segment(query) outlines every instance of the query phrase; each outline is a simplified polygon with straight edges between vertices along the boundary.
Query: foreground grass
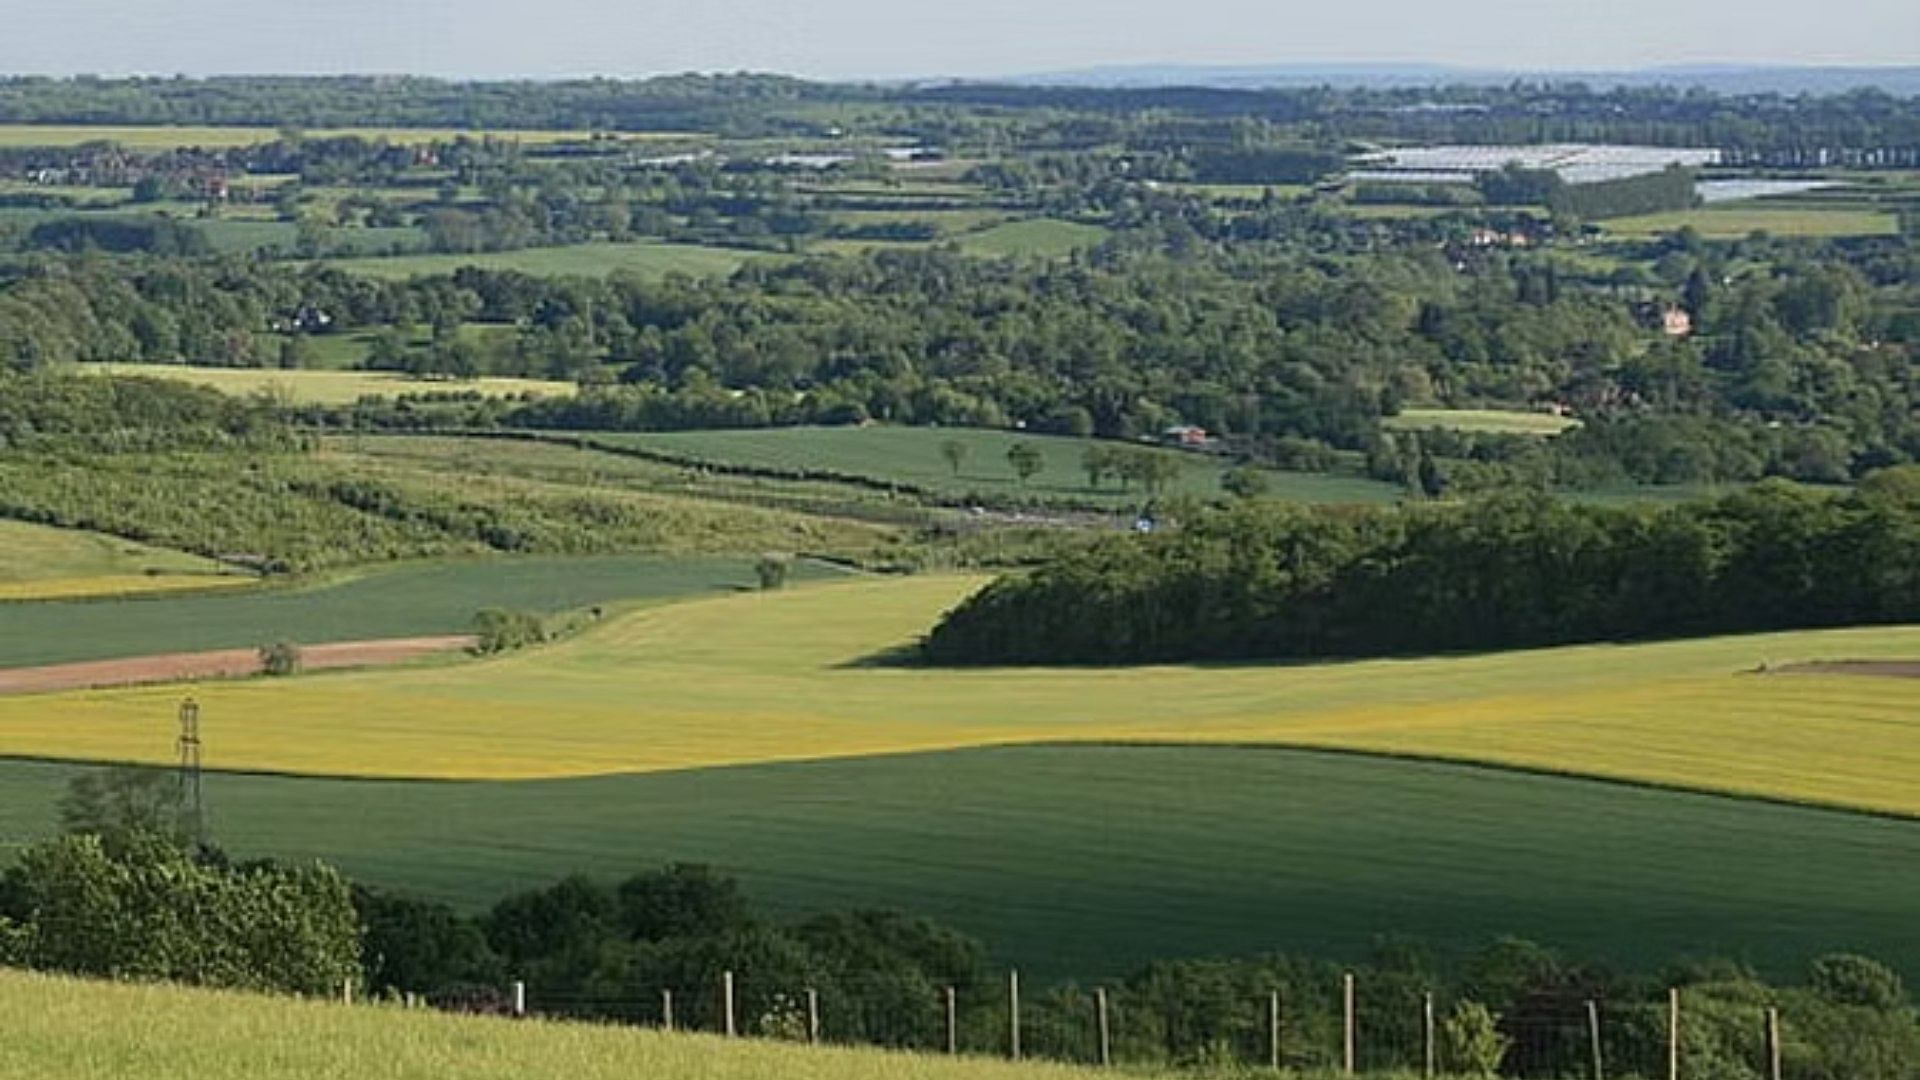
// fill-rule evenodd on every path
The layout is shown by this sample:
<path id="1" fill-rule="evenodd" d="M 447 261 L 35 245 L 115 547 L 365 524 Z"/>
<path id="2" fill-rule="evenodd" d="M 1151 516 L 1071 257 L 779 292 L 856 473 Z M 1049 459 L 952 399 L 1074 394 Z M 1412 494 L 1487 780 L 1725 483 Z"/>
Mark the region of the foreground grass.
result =
<path id="1" fill-rule="evenodd" d="M 736 556 L 545 556 L 417 562 L 372 570 L 297 587 L 270 588 L 242 594 L 157 598 L 123 602 L 49 603 L 11 606 L 0 614 L 0 668 L 189 651 L 250 647 L 278 640 L 313 643 L 468 632 L 476 612 L 488 606 L 548 614 L 599 604 L 659 600 L 750 588 L 756 581 L 752 557 Z M 792 570 L 796 582 L 840 575 L 822 564 L 801 561 Z"/>
<path id="2" fill-rule="evenodd" d="M 1001 430 L 874 425 L 859 427 L 805 427 L 653 433 L 594 433 L 592 440 L 609 445 L 638 447 L 724 465 L 816 470 L 914 486 L 956 498 L 977 495 L 1129 505 L 1148 501 L 1137 485 L 1124 491 L 1117 479 L 1108 476 L 1097 489 L 1090 484 L 1081 462 L 1089 447 L 1130 445 L 1108 440 L 1040 435 Z M 1355 476 L 1264 471 L 1272 496 L 1311 503 L 1386 503 L 1401 496 L 1399 487 Z M 1221 494 L 1220 480 L 1229 463 L 1215 456 L 1158 449 L 1181 467 L 1165 492 L 1213 498 Z M 1029 445 L 1041 453 L 1042 470 L 1022 485 L 1006 456 L 1015 444 Z M 959 442 L 965 454 L 957 471 L 942 456 L 947 442 Z"/>
<path id="3" fill-rule="evenodd" d="M 602 277 L 619 270 L 653 278 L 676 272 L 694 276 L 726 276 L 756 255 L 736 250 L 689 245 L 647 242 L 596 243 L 473 254 L 429 254 L 329 260 L 327 264 L 350 272 L 388 278 L 450 274 L 464 267 L 516 271 L 538 276 L 575 276 Z"/>
<path id="4" fill-rule="evenodd" d="M 133 594 L 188 589 L 210 589 L 254 583 L 255 577 L 229 572 L 218 563 L 194 555 L 95 533 L 0 520 L 0 600 L 12 600 Z"/>
<path id="5" fill-rule="evenodd" d="M 1654 969 L 1679 956 L 1730 955 L 1786 976 L 1823 951 L 1865 951 L 1920 977 L 1920 945 L 1910 932 L 1920 887 L 1920 822 L 1472 767 L 1309 751 L 1053 745 L 551 781 L 439 784 L 209 774 L 206 789 L 216 839 L 236 856 L 322 857 L 356 878 L 476 908 L 582 870 L 611 881 L 671 859 L 713 864 L 739 877 L 757 905 L 791 918 L 826 909 L 892 908 L 931 915 L 975 934 L 1037 980 L 1119 976 L 1154 958 L 1254 954 L 1271 948 L 1330 958 L 1365 956 L 1380 935 L 1422 941 L 1450 955 L 1514 933 L 1629 968 Z M 82 766 L 0 763 L 0 841 L 11 845 L 52 833 L 56 801 Z"/>
<path id="6" fill-rule="evenodd" d="M 475 393 L 490 397 L 531 396 L 569 396 L 578 390 L 573 383 L 534 379 L 491 377 L 461 380 L 421 379 L 395 372 L 333 370 L 293 370 L 211 367 L 153 364 L 86 364 L 75 370 L 98 375 L 137 375 L 172 379 L 209 387 L 234 395 L 263 394 L 295 404 L 348 405 L 365 397 L 416 394 Z"/>
<path id="7" fill-rule="evenodd" d="M 1920 656 L 1920 628 L 1904 627 L 1744 636 L 1626 646 L 1590 646 L 1459 657 L 1302 665 L 1171 666 L 1124 669 L 927 670 L 873 664 L 872 658 L 912 641 L 984 579 L 936 576 L 697 601 L 633 614 L 562 646 L 479 665 L 203 687 L 209 766 L 375 776 L 523 778 L 645 771 L 1054 740 L 1106 740 L 1298 745 L 1438 756 L 1920 815 L 1920 682 L 1895 678 L 1742 674 L 1764 661 Z M 179 691 L 152 689 L 0 699 L 0 754 L 168 762 L 173 748 L 165 728 Z"/>
<path id="8" fill-rule="evenodd" d="M 1095 1073 L 1061 1066 L 907 1055 L 865 1050 L 808 1048 L 756 1040 L 732 1040 L 628 1028 L 462 1016 L 142 985 L 92 983 L 0 971 L 0 1005 L 9 1016 L 8 1037 L 0 1042 L 0 1075 L 37 1080 L 309 1080 L 527 1080 L 538 1076 L 577 1080 L 773 1080 L 1070 1080 Z"/>

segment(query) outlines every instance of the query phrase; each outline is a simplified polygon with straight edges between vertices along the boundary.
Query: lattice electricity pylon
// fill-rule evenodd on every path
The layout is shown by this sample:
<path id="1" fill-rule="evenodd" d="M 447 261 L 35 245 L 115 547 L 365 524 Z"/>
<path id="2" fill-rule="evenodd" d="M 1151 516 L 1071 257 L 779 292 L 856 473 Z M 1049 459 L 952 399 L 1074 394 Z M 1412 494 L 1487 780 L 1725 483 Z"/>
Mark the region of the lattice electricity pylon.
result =
<path id="1" fill-rule="evenodd" d="M 180 794 L 189 831 L 195 842 L 203 843 L 205 839 L 205 823 L 202 778 L 202 747 L 199 728 L 200 710 L 196 701 L 189 697 L 181 703 L 179 710 L 180 733 L 178 738 Z"/>

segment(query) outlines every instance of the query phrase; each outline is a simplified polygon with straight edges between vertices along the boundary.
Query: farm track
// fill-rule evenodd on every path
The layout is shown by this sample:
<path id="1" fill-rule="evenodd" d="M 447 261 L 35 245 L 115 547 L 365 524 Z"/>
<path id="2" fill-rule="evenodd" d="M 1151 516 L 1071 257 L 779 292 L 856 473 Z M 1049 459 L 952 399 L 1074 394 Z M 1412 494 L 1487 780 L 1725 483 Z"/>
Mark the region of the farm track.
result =
<path id="1" fill-rule="evenodd" d="M 25 694 L 250 676 L 263 673 L 263 661 L 256 649 L 228 649 L 0 669 L 0 695 Z M 471 647 L 476 639 L 469 634 L 340 642 L 300 646 L 302 670 L 312 671 L 385 666 L 433 654 Z"/>

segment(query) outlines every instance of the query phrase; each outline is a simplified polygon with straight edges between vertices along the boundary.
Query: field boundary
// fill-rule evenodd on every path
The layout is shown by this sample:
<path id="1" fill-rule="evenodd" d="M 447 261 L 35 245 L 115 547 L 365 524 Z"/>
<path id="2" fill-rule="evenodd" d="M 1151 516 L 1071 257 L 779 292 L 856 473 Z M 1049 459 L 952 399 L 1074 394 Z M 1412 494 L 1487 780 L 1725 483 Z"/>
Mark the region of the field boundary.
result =
<path id="1" fill-rule="evenodd" d="M 196 682 L 212 679 L 243 678 L 262 674 L 266 666 L 257 648 L 240 648 L 159 654 L 0 669 L 0 695 L 18 695 Z M 423 657 L 472 647 L 477 641 L 472 635 L 443 635 L 323 643 L 297 646 L 303 670 L 332 671 L 387 666 Z"/>

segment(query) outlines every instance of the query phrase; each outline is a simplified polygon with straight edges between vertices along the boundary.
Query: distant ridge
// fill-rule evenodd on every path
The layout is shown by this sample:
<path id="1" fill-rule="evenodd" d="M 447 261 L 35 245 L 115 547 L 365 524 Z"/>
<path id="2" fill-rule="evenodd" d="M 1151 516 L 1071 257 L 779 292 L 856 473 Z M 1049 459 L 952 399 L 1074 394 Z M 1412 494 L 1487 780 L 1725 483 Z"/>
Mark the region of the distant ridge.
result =
<path id="1" fill-rule="evenodd" d="M 1643 87 L 1668 86 L 1725 93 L 1831 94 L 1873 88 L 1900 96 L 1920 96 L 1920 66 L 1767 66 L 1724 64 L 1673 65 L 1621 71 L 1538 71 L 1483 69 L 1419 63 L 1357 62 L 1349 63 L 1222 66 L 1192 65 L 1114 65 L 984 80 L 1025 85 L 1116 88 L 1199 87 L 1246 90 L 1308 86 L 1399 88 L 1444 85 L 1502 85 L 1515 81 L 1558 83 L 1582 82 L 1597 87 Z"/>

